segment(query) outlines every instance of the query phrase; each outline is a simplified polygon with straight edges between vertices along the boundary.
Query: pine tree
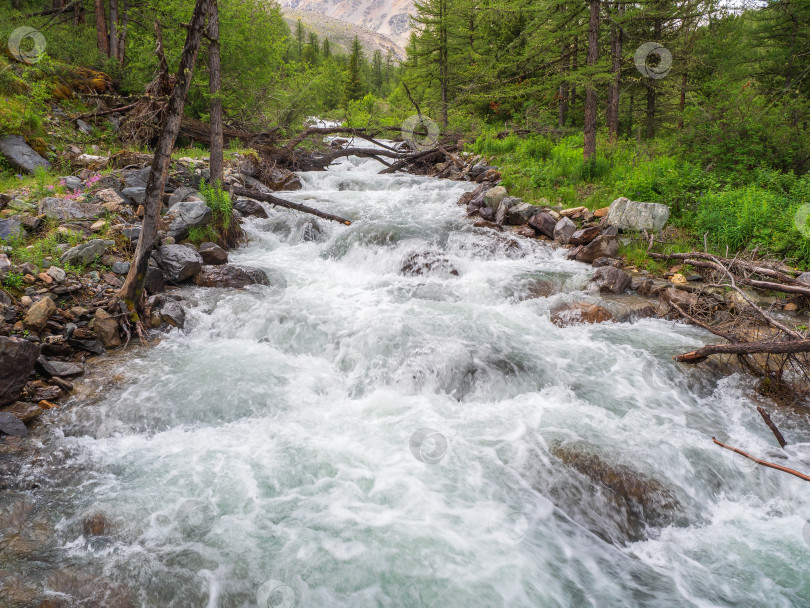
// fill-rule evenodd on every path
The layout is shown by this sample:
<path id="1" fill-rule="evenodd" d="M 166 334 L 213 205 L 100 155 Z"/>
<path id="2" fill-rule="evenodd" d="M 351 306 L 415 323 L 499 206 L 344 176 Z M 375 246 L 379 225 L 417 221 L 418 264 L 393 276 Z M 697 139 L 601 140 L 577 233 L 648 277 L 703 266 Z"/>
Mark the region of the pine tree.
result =
<path id="1" fill-rule="evenodd" d="M 348 106 L 348 102 L 360 99 L 365 95 L 365 87 L 362 81 L 361 74 L 361 65 L 364 61 L 363 52 L 358 37 L 355 36 L 352 46 L 352 51 L 349 60 L 346 79 L 344 87 L 344 105 Z"/>
<path id="2" fill-rule="evenodd" d="M 328 38 L 323 39 L 321 55 L 324 59 L 328 59 L 331 57 L 331 53 L 330 42 Z"/>
<path id="3" fill-rule="evenodd" d="M 374 88 L 376 94 L 379 96 L 381 93 L 383 82 L 383 63 L 381 51 L 378 49 L 374 51 L 372 58 L 372 62 L 371 83 Z"/>
<path id="4" fill-rule="evenodd" d="M 297 46 L 297 59 L 302 61 L 303 55 L 303 51 L 305 34 L 305 30 L 302 23 L 299 18 L 296 23 L 296 28 L 295 35 Z"/>

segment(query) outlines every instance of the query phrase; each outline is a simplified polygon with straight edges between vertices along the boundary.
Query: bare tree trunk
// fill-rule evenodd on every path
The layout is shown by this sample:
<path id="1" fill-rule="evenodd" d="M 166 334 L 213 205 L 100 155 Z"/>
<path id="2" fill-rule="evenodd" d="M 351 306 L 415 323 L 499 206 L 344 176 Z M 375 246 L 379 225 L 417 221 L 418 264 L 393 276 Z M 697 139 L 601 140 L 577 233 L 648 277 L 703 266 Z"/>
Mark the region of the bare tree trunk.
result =
<path id="1" fill-rule="evenodd" d="M 172 150 L 180 127 L 185 101 L 190 85 L 207 17 L 210 13 L 212 0 L 197 0 L 192 18 L 187 30 L 187 36 L 178 69 L 175 85 L 170 98 L 165 123 L 159 137 L 146 187 L 144 206 L 145 212 L 140 236 L 137 243 L 134 259 L 124 284 L 119 292 L 119 296 L 124 300 L 133 321 L 138 321 L 138 311 L 141 305 L 145 278 L 150 254 L 156 240 L 158 223 Z"/>
<path id="2" fill-rule="evenodd" d="M 647 107 L 646 110 L 646 137 L 651 140 L 655 135 L 656 95 L 655 80 L 651 78 L 645 78 Z M 654 27 L 654 40 L 658 41 L 661 36 L 662 23 L 661 19 L 656 19 Z"/>
<path id="3" fill-rule="evenodd" d="M 575 74 L 578 68 L 578 37 L 575 37 L 573 43 L 573 51 L 571 67 L 571 71 Z M 569 109 L 575 109 L 576 104 L 577 90 L 576 85 L 572 83 L 569 98 Z"/>
<path id="4" fill-rule="evenodd" d="M 96 26 L 97 32 L 97 43 L 99 50 L 109 56 L 109 43 L 104 4 L 104 0 L 94 0 Z"/>
<path id="5" fill-rule="evenodd" d="M 567 111 L 568 97 L 568 83 L 565 81 L 561 81 L 559 89 L 558 118 L 558 127 L 563 128 L 565 124 Z M 561 68 L 561 74 L 565 75 L 567 71 L 567 59 L 563 59 L 564 62 Z M 570 45 L 563 44 L 562 49 L 562 53 L 564 58 Z"/>
<path id="6" fill-rule="evenodd" d="M 586 93 L 584 127 L 584 160 L 590 160 L 595 155 L 596 147 L 596 123 L 597 95 L 594 87 L 590 82 L 586 88 Z M 600 0 L 590 0 L 590 15 L 588 37 L 588 46 L 587 63 L 589 67 L 595 65 L 598 57 L 598 44 Z"/>
<path id="7" fill-rule="evenodd" d="M 683 130 L 684 124 L 685 101 L 685 97 L 687 82 L 687 72 L 683 72 L 682 79 L 680 94 L 679 107 L 679 115 L 678 128 Z"/>
<path id="8" fill-rule="evenodd" d="M 121 26 L 119 36 L 119 40 L 117 57 L 120 65 L 124 65 L 125 56 L 127 31 L 128 25 L 128 0 L 123 0 L 123 3 L 121 13 Z"/>
<path id="9" fill-rule="evenodd" d="M 212 0 L 209 21 L 208 36 L 210 40 L 209 53 L 209 89 L 211 96 L 210 108 L 211 128 L 210 159 L 210 181 L 212 185 L 219 182 L 221 188 L 223 181 L 223 149 L 224 145 L 223 136 L 223 113 L 222 100 L 220 96 L 221 80 L 220 48 L 219 35 L 218 6 L 217 0 Z"/>
<path id="10" fill-rule="evenodd" d="M 619 108 L 620 86 L 622 51 L 622 33 L 614 23 L 611 27 L 611 42 L 612 68 L 613 78 L 608 88 L 607 122 L 610 140 L 615 142 L 618 136 L 619 122 Z M 624 12 L 624 5 L 618 4 L 618 14 L 620 19 Z"/>
<path id="11" fill-rule="evenodd" d="M 110 0 L 109 5 L 109 56 L 112 58 L 117 58 L 118 46 L 118 36 L 117 32 L 118 22 L 118 0 Z"/>

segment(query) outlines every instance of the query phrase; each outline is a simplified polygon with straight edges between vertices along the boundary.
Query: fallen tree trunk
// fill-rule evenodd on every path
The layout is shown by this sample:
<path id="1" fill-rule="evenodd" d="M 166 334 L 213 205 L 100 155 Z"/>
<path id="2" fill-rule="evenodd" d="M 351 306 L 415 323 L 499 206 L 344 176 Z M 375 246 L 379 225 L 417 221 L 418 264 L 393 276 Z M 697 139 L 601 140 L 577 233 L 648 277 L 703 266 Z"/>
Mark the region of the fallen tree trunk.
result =
<path id="1" fill-rule="evenodd" d="M 806 481 L 810 481 L 810 476 L 804 474 L 792 469 L 776 464 L 756 458 L 737 448 L 730 446 L 719 441 L 714 437 L 711 438 L 716 445 L 741 455 L 746 458 L 763 466 L 788 473 Z"/>
<path id="2" fill-rule="evenodd" d="M 284 207 L 305 213 L 313 215 L 320 218 L 341 223 L 345 225 L 351 225 L 351 221 L 342 217 L 324 212 L 318 210 L 307 206 L 291 202 L 272 195 L 262 193 L 244 188 L 235 187 L 230 191 L 235 195 L 243 196 L 275 205 Z"/>
<path id="3" fill-rule="evenodd" d="M 718 344 L 708 345 L 698 350 L 675 356 L 674 360 L 684 363 L 697 363 L 707 359 L 710 355 L 717 354 L 790 354 L 810 352 L 810 339 L 770 342 L 744 342 L 732 344 Z"/>

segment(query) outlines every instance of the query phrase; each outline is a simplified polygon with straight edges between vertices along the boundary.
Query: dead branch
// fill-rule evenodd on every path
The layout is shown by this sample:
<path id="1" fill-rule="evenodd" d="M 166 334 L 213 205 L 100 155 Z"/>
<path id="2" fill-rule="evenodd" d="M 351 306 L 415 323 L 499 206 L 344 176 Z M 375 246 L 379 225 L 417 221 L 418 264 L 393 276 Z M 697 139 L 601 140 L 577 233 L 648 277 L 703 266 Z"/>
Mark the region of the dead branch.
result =
<path id="1" fill-rule="evenodd" d="M 766 467 L 788 473 L 806 481 L 810 481 L 810 476 L 804 474 L 789 468 L 756 458 L 743 451 L 718 441 L 715 437 L 712 437 L 713 442 L 723 448 L 734 452 L 743 456 L 756 463 Z"/>
<path id="2" fill-rule="evenodd" d="M 96 112 L 91 112 L 79 115 L 73 119 L 75 120 L 89 118 L 93 118 L 112 114 L 122 112 L 126 112 L 134 108 L 137 104 L 137 102 L 131 104 L 107 110 Z"/>
<path id="3" fill-rule="evenodd" d="M 748 271 L 752 273 L 770 277 L 790 284 L 794 284 L 798 283 L 793 276 L 784 271 L 753 264 L 747 261 L 738 258 L 730 259 L 719 258 L 710 254 L 701 252 L 693 252 L 689 253 L 678 253 L 664 254 L 650 253 L 651 257 L 658 259 L 679 260 L 683 260 L 689 262 L 690 259 L 701 259 L 719 262 L 728 266 L 731 270 L 739 269 Z"/>
<path id="4" fill-rule="evenodd" d="M 780 447 L 784 448 L 787 443 L 779 430 L 773 422 L 770 417 L 769 413 L 761 407 L 757 407 L 757 410 L 763 419 L 765 423 L 769 428 L 771 430 L 780 446 Z"/>
<path id="5" fill-rule="evenodd" d="M 741 342 L 733 344 L 718 344 L 708 345 L 694 351 L 675 356 L 674 359 L 679 362 L 692 364 L 703 361 L 713 354 L 790 354 L 810 352 L 810 339 L 770 342 L 759 341 L 749 342 Z"/>
<path id="6" fill-rule="evenodd" d="M 328 220 L 338 222 L 348 226 L 352 223 L 350 220 L 332 214 L 326 213 L 310 207 L 285 200 L 272 195 L 262 193 L 244 188 L 234 187 L 231 192 L 237 195 L 246 197 L 306 213 Z"/>

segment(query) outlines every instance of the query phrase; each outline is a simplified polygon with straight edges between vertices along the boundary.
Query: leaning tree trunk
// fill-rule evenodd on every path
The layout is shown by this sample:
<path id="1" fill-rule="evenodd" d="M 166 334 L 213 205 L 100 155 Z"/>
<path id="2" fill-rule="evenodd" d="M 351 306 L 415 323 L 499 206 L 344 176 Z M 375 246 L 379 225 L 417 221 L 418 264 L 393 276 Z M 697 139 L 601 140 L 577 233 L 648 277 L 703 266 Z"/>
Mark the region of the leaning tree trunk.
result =
<path id="1" fill-rule="evenodd" d="M 117 58 L 118 54 L 118 37 L 117 33 L 118 19 L 118 0 L 110 0 L 109 5 L 110 8 L 109 13 L 109 57 L 113 58 Z"/>
<path id="2" fill-rule="evenodd" d="M 104 4 L 104 0 L 94 0 L 95 16 L 97 35 L 97 43 L 99 50 L 109 56 L 109 42 L 106 22 L 106 18 Z"/>
<path id="3" fill-rule="evenodd" d="M 222 100 L 220 95 L 221 83 L 221 74 L 218 7 L 217 0 L 212 0 L 209 21 L 208 36 L 210 40 L 209 55 L 209 89 L 211 96 L 210 108 L 211 130 L 210 157 L 210 184 L 220 183 L 220 188 L 223 182 L 223 113 Z"/>
<path id="4" fill-rule="evenodd" d="M 180 60 L 175 85 L 169 100 L 166 120 L 159 137 L 146 187 L 142 228 L 137 244 L 133 262 L 119 295 L 125 302 L 133 322 L 138 320 L 137 310 L 140 308 L 150 253 L 156 241 L 158 221 L 163 200 L 163 191 L 167 177 L 171 154 L 180 127 L 185 101 L 190 85 L 207 17 L 210 13 L 212 0 L 197 0 L 193 15 L 188 26 L 186 42 Z"/>
<path id="5" fill-rule="evenodd" d="M 128 24 L 128 13 L 129 5 L 128 0 L 123 0 L 123 3 L 121 11 L 121 24 L 119 34 L 117 57 L 120 65 L 123 66 L 125 58 L 126 41 Z"/>
<path id="6" fill-rule="evenodd" d="M 620 81 L 621 73 L 622 47 L 622 32 L 614 23 L 611 28 L 612 79 L 612 81 L 609 85 L 608 90 L 607 122 L 610 141 L 616 141 L 618 136 L 619 118 Z M 618 7 L 618 14 L 620 19 L 624 11 L 621 3 Z"/>
<path id="7" fill-rule="evenodd" d="M 594 157 L 596 149 L 596 121 L 597 99 L 596 91 L 592 83 L 588 83 L 586 90 L 586 95 L 584 125 L 584 160 L 590 160 Z M 600 0 L 590 0 L 590 14 L 588 38 L 588 48 L 587 61 L 589 67 L 595 65 L 598 55 L 599 14 Z"/>

